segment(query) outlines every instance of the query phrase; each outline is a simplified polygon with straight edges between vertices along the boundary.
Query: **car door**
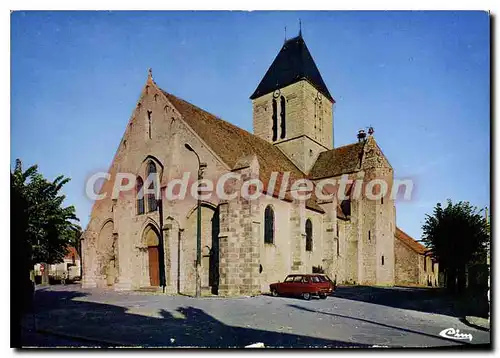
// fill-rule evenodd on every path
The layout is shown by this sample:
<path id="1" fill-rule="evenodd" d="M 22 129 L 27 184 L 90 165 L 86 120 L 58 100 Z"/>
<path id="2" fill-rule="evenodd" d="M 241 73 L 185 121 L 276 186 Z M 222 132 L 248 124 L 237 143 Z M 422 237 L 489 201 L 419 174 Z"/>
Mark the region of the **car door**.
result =
<path id="1" fill-rule="evenodd" d="M 328 290 L 329 284 L 329 283 L 327 280 L 322 277 L 318 275 L 315 275 L 310 277 L 311 279 L 311 285 L 314 287 L 315 291 L 323 291 Z"/>
<path id="2" fill-rule="evenodd" d="M 291 294 L 298 295 L 300 295 L 302 292 L 303 285 L 302 280 L 303 282 L 303 276 L 301 275 L 296 275 L 294 278 L 293 283 L 291 283 L 292 287 L 291 288 Z"/>
<path id="3" fill-rule="evenodd" d="M 301 293 L 310 293 L 313 291 L 312 286 L 311 277 L 309 276 L 304 276 L 302 281 L 301 282 Z"/>
<path id="4" fill-rule="evenodd" d="M 283 282 L 279 284 L 278 292 L 281 294 L 287 295 L 292 293 L 294 276 L 287 276 Z"/>

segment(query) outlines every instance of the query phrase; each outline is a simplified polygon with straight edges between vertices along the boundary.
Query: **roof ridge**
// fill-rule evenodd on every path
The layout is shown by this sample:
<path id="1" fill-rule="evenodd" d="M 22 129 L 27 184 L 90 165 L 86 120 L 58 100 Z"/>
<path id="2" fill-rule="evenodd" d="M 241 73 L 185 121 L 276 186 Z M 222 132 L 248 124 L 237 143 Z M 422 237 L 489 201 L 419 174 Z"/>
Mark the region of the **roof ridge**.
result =
<path id="1" fill-rule="evenodd" d="M 357 144 L 362 144 L 362 142 L 354 142 L 349 144 L 348 144 L 338 147 L 331 149 L 332 151 L 346 147 L 350 146 L 359 145 Z"/>
<path id="2" fill-rule="evenodd" d="M 190 102 L 175 95 L 171 93 L 167 92 L 160 88 L 160 90 L 166 94 L 168 96 L 172 96 L 181 101 L 195 108 L 196 109 L 201 111 L 222 122 L 223 122 L 236 129 L 247 133 L 261 140 L 264 140 L 259 137 L 258 137 L 254 134 L 242 128 L 235 125 L 228 121 L 227 121 L 220 117 Z"/>
<path id="3" fill-rule="evenodd" d="M 173 94 L 167 92 L 160 88 L 160 90 L 168 96 L 172 96 L 181 101 L 211 116 L 237 130 L 244 132 L 252 137 L 258 141 L 265 143 L 265 145 L 271 146 L 275 148 L 282 153 L 285 158 L 301 173 L 305 176 L 305 173 L 300 170 L 280 149 L 281 148 L 277 147 L 258 136 L 221 118 L 195 105 L 190 102 L 179 97 Z"/>
<path id="4" fill-rule="evenodd" d="M 223 119 L 204 109 L 180 97 L 166 91 L 159 87 L 158 87 L 165 95 L 174 97 L 175 98 L 190 105 L 195 108 L 204 112 L 217 119 L 224 121 Z"/>
<path id="5" fill-rule="evenodd" d="M 419 245 L 422 250 L 423 248 L 424 253 L 430 249 L 424 245 L 420 242 L 416 240 L 411 236 L 397 226 L 396 225 L 396 229 L 395 236 L 399 239 L 401 238 L 396 234 L 399 232 L 405 238 L 412 240 L 415 244 Z M 414 251 L 416 251 L 413 247 Z"/>

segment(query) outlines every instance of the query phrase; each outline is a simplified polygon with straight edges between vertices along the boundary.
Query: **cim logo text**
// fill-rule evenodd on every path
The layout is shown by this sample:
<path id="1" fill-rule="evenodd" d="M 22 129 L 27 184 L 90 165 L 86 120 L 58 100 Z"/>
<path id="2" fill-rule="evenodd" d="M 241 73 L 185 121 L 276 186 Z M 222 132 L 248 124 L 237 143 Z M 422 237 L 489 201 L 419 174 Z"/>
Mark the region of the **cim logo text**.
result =
<path id="1" fill-rule="evenodd" d="M 454 339 L 459 340 L 467 340 L 472 341 L 473 336 L 469 333 L 460 333 L 459 329 L 450 328 L 446 328 L 439 333 L 442 337 Z"/>

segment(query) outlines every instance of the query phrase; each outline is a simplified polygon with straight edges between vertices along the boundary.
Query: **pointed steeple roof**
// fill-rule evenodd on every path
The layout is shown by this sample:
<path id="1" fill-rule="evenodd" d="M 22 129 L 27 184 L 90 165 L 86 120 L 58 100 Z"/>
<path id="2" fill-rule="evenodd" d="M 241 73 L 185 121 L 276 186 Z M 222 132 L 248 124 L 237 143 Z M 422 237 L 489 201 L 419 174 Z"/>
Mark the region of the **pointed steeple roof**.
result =
<path id="1" fill-rule="evenodd" d="M 279 88 L 293 84 L 301 80 L 306 80 L 320 92 L 333 102 L 335 102 L 322 78 L 320 73 L 305 43 L 300 32 L 298 36 L 286 41 L 271 65 L 255 91 L 249 98 L 254 99 L 271 92 Z"/>

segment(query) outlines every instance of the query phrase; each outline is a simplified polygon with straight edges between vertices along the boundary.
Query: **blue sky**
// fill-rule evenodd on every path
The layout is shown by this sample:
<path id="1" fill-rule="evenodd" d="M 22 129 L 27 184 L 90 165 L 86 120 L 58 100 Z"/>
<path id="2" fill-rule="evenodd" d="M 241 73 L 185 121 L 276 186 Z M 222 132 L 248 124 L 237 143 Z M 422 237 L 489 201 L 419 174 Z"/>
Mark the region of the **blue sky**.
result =
<path id="1" fill-rule="evenodd" d="M 334 111 L 334 133 L 335 147 L 355 142 L 358 129 L 372 125 L 375 129 L 375 137 L 394 169 L 396 178 L 413 178 L 415 183 L 413 201 L 397 203 L 397 224 L 416 239 L 420 238 L 422 221 L 437 202 L 467 200 L 479 207 L 489 206 L 490 186 L 490 89 L 489 17 L 486 12 L 16 12 L 11 15 L 11 167 L 17 157 L 26 165 L 38 164 L 41 172 L 50 179 L 62 174 L 73 178 L 65 187 L 66 203 L 75 205 L 83 227 L 87 224 L 92 203 L 84 194 L 85 179 L 94 172 L 108 169 L 147 76 L 147 69 L 152 66 L 154 78 L 159 86 L 247 130 L 252 131 L 251 94 L 283 44 L 285 25 L 290 38 L 298 33 L 298 18 L 302 19 L 303 36 L 330 91 L 337 102 Z"/>

